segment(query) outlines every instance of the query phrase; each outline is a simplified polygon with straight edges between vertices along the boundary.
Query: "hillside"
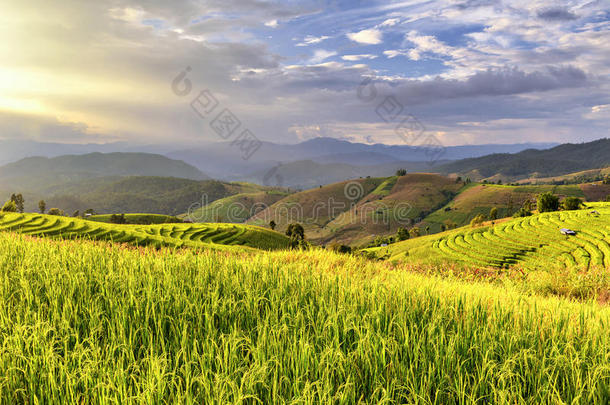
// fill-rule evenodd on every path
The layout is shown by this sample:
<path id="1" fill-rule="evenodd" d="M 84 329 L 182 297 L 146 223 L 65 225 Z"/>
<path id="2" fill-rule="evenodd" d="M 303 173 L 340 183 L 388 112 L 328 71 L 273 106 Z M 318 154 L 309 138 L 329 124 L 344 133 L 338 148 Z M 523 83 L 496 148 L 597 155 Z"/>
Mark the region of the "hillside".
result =
<path id="1" fill-rule="evenodd" d="M 194 209 L 180 216 L 183 219 L 201 223 L 210 222 L 244 223 L 254 215 L 286 197 L 289 193 L 277 190 L 270 190 L 251 193 L 242 193 L 219 199 L 208 204 L 203 207 Z"/>
<path id="2" fill-rule="evenodd" d="M 140 153 L 94 153 L 83 155 L 69 155 L 52 158 L 40 157 L 31 157 L 0 167 L 0 189 L 14 188 L 17 184 L 22 191 L 45 193 L 51 192 L 61 184 L 77 181 L 90 181 L 95 178 L 115 176 L 153 176 L 172 177 L 196 180 L 201 180 L 209 178 L 196 168 L 181 161 L 170 159 L 160 155 Z"/>
<path id="3" fill-rule="evenodd" d="M 182 215 L 192 207 L 196 209 L 201 206 L 229 196 L 245 193 L 272 192 L 279 189 L 238 182 L 232 183 L 213 180 L 196 180 L 162 177 L 142 177 L 138 176 L 120 177 L 115 176 L 68 182 L 50 188 L 47 193 L 25 192 L 26 210 L 34 212 L 38 211 L 38 201 L 43 198 L 47 204 L 47 208 L 56 207 L 61 209 L 70 214 L 77 210 L 83 211 L 89 209 L 101 214 L 106 213 L 142 213 L 172 215 Z M 9 198 L 10 193 L 6 191 L 3 201 Z"/>
<path id="4" fill-rule="evenodd" d="M 397 243 L 381 248 L 372 248 L 367 251 L 376 256 L 413 263 L 457 263 L 471 266 L 494 267 L 515 267 L 536 270 L 543 270 L 552 267 L 576 267 L 582 270 L 610 266 L 610 203 L 592 203 L 584 210 L 545 213 L 523 218 L 509 219 L 494 225 L 487 224 L 480 227 L 465 227 L 435 235 L 426 236 Z M 575 231 L 577 235 L 565 236 L 559 232 L 563 227 Z"/>
<path id="5" fill-rule="evenodd" d="M 550 149 L 542 150 L 530 149 L 514 154 L 494 154 L 476 158 L 470 158 L 443 165 L 435 169 L 445 173 L 458 173 L 476 180 L 487 178 L 500 178 L 505 181 L 529 178 L 543 178 L 562 175 L 575 172 L 606 167 L 610 165 L 610 139 L 601 139 L 593 142 L 578 144 L 563 144 Z"/>
<path id="6" fill-rule="evenodd" d="M 243 249 L 248 247 L 267 250 L 287 248 L 290 242 L 286 236 L 270 230 L 252 226 L 219 224 L 204 224 L 124 225 L 109 224 L 101 222 L 79 219 L 46 215 L 26 214 L 5 214 L 0 214 L 0 231 L 9 231 L 31 236 L 48 237 L 63 239 L 79 239 L 131 244 L 137 246 L 142 246 L 203 249 L 213 249 L 231 246 L 239 246 Z"/>
<path id="7" fill-rule="evenodd" d="M 481 214 L 488 216 L 493 208 L 498 209 L 498 218 L 510 216 L 520 209 L 525 201 L 535 202 L 537 194 L 550 192 L 558 196 L 562 199 L 566 197 L 579 197 L 586 201 L 599 201 L 605 198 L 594 198 L 593 192 L 587 192 L 588 196 L 582 191 L 590 189 L 589 185 L 524 185 L 518 186 L 472 183 L 462 189 L 458 195 L 446 205 L 426 217 L 423 221 L 422 226 L 430 226 L 431 232 L 439 232 L 442 225 L 462 226 L 468 224 L 476 215 Z M 600 192 L 604 187 L 600 187 Z"/>
<path id="8" fill-rule="evenodd" d="M 395 233 L 398 228 L 416 223 L 434 210 L 450 201 L 462 186 L 453 179 L 434 174 L 409 174 L 405 176 L 397 177 L 361 179 L 329 185 L 290 195 L 250 219 L 249 223 L 264 225 L 273 220 L 278 224 L 278 230 L 283 231 L 290 222 L 302 222 L 306 231 L 306 237 L 316 243 L 338 243 L 358 245 L 371 241 L 377 236 Z"/>

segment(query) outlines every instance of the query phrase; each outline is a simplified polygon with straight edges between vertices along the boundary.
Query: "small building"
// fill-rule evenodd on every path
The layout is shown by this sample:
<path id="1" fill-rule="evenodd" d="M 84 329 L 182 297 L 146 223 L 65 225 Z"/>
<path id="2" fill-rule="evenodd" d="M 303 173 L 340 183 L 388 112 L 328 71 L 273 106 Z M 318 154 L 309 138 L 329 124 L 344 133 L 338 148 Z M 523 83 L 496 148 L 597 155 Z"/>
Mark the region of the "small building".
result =
<path id="1" fill-rule="evenodd" d="M 559 231 L 564 235 L 576 235 L 576 232 L 572 230 L 565 228 L 563 228 Z"/>

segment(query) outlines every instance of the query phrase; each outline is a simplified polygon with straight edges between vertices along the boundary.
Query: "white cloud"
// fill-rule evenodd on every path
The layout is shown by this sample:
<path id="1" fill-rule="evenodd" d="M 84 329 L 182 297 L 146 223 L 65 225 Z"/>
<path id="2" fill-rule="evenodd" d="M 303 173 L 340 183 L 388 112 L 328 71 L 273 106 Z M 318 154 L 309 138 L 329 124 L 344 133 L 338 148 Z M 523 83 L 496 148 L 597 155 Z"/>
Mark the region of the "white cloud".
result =
<path id="1" fill-rule="evenodd" d="M 275 19 L 270 21 L 269 21 L 265 23 L 265 26 L 272 28 L 277 28 L 279 24 L 278 22 L 279 21 Z"/>
<path id="2" fill-rule="evenodd" d="M 308 35 L 303 39 L 304 40 L 296 45 L 297 46 L 302 47 L 311 45 L 318 44 L 330 38 L 329 36 L 322 36 L 318 37 L 310 35 Z"/>
<path id="3" fill-rule="evenodd" d="M 364 59 L 368 59 L 370 60 L 375 59 L 379 56 L 371 54 L 362 54 L 360 55 L 344 55 L 343 54 L 342 59 L 348 61 L 359 61 Z"/>
<path id="4" fill-rule="evenodd" d="M 363 44 L 372 45 L 380 44 L 382 41 L 382 37 L 383 35 L 381 31 L 376 29 L 367 29 L 354 33 L 348 33 L 347 36 L 352 41 Z"/>
<path id="5" fill-rule="evenodd" d="M 380 24 L 380 27 L 390 27 L 395 25 L 399 23 L 401 19 L 397 18 L 391 18 L 384 21 L 384 22 Z"/>
<path id="6" fill-rule="evenodd" d="M 311 58 L 309 62 L 313 64 L 317 64 L 322 62 L 327 59 L 336 55 L 337 55 L 337 51 L 329 51 L 321 49 L 317 50 L 316 49 L 312 58 Z"/>

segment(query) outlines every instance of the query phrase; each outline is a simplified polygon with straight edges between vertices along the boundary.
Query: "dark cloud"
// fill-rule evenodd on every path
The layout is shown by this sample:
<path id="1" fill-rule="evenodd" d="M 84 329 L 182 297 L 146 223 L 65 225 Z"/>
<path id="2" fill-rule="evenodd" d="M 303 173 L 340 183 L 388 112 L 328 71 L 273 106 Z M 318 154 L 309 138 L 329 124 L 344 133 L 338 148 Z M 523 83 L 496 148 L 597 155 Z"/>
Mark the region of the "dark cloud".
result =
<path id="1" fill-rule="evenodd" d="M 542 9 L 537 12 L 537 16 L 543 20 L 554 21 L 565 21 L 574 20 L 579 17 L 565 8 L 557 7 L 552 8 L 548 8 Z"/>

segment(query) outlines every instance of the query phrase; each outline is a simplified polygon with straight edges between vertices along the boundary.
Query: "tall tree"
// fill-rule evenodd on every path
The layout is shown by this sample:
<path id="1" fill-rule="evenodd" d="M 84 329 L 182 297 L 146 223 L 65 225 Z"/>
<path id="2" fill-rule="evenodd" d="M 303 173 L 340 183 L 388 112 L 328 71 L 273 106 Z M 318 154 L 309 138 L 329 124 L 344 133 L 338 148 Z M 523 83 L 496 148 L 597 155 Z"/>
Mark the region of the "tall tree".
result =
<path id="1" fill-rule="evenodd" d="M 24 211 L 24 204 L 25 202 L 23 197 L 22 194 L 12 194 L 11 197 L 11 202 L 12 200 L 15 204 L 18 212 L 23 213 Z"/>
<path id="2" fill-rule="evenodd" d="M 46 202 L 44 200 L 40 200 L 38 204 L 38 207 L 41 214 L 44 214 L 46 210 Z"/>

